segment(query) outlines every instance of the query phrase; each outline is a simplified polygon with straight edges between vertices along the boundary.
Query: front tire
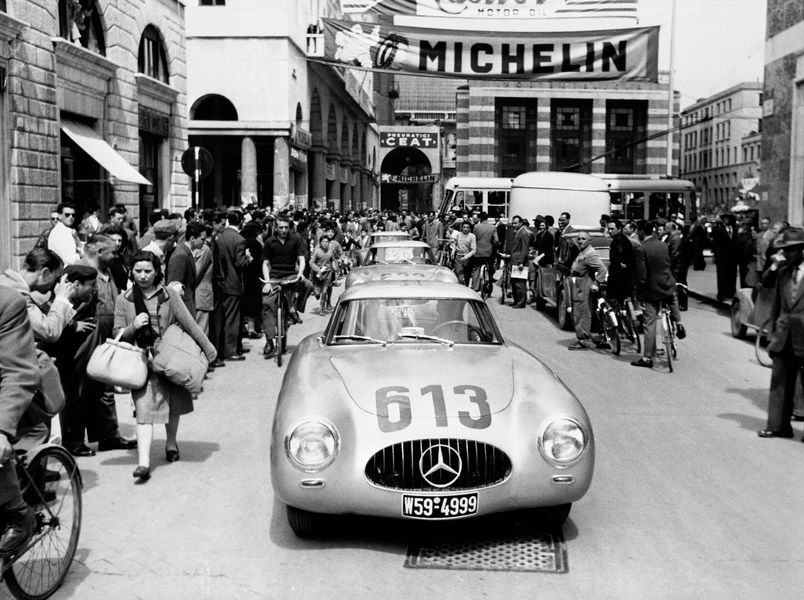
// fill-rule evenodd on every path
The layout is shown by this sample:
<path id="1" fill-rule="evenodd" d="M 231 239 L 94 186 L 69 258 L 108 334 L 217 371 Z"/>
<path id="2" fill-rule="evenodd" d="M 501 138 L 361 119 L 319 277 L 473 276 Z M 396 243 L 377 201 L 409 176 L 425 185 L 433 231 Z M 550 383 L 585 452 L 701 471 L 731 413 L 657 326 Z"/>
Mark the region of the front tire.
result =
<path id="1" fill-rule="evenodd" d="M 569 306 L 563 289 L 559 289 L 557 293 L 556 304 L 558 324 L 561 329 L 565 331 L 569 331 L 573 329 L 572 317 L 570 313 Z"/>
<path id="2" fill-rule="evenodd" d="M 618 329 L 616 325 L 609 324 L 605 327 L 604 334 L 605 332 L 605 337 L 611 348 L 612 353 L 616 356 L 620 355 L 621 349 L 621 342 Z"/>
<path id="3" fill-rule="evenodd" d="M 315 538 L 321 535 L 324 530 L 326 523 L 326 516 L 321 514 L 308 511 L 287 505 L 286 510 L 287 518 L 289 526 L 297 537 L 305 539 Z"/>

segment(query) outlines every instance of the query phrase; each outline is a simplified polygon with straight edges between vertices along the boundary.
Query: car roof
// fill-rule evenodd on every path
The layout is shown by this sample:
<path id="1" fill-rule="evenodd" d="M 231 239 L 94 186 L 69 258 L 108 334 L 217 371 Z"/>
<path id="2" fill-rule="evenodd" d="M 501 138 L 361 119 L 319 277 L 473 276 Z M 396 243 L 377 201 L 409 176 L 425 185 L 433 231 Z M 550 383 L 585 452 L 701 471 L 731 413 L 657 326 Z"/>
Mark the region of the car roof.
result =
<path id="1" fill-rule="evenodd" d="M 391 236 L 410 237 L 409 233 L 402 231 L 378 231 L 370 233 L 370 237 L 377 236 Z"/>
<path id="2" fill-rule="evenodd" d="M 359 299 L 384 298 L 450 298 L 482 301 L 479 295 L 469 288 L 458 283 L 427 281 L 396 281 L 374 281 L 362 283 L 344 291 L 340 298 L 341 301 Z"/>
<path id="3" fill-rule="evenodd" d="M 373 243 L 371 248 L 384 248 L 388 247 L 392 248 L 407 247 L 430 247 L 427 243 L 419 240 L 401 239 L 402 240 L 384 241 Z"/>

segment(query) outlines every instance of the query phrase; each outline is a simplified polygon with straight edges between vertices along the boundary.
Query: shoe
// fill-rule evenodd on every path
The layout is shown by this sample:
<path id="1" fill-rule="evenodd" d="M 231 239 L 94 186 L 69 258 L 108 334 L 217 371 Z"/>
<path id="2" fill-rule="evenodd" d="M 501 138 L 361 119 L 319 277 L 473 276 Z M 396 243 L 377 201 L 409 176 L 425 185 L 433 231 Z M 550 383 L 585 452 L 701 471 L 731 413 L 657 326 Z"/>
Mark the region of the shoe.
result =
<path id="1" fill-rule="evenodd" d="M 6 519 L 7 527 L 0 537 L 0 556 L 9 556 L 22 549 L 28 541 L 32 535 L 35 522 L 34 513 L 33 509 L 24 503 L 20 509 L 10 510 L 6 510 Z"/>
<path id="2" fill-rule="evenodd" d="M 217 368 L 226 366 L 226 363 L 221 359 L 216 359 L 216 360 L 211 363 L 210 362 L 210 367 L 214 369 Z"/>
<path id="3" fill-rule="evenodd" d="M 88 457 L 95 456 L 96 452 L 84 444 L 70 448 L 68 450 L 70 454 L 76 457 Z"/>
<path id="4" fill-rule="evenodd" d="M 166 447 L 165 453 L 167 462 L 176 462 L 180 460 L 180 454 L 178 448 L 174 449 L 167 449 Z"/>
<path id="5" fill-rule="evenodd" d="M 584 342 L 580 340 L 578 340 L 573 344 L 568 347 L 568 350 L 588 350 L 589 346 Z"/>
<path id="6" fill-rule="evenodd" d="M 653 361 L 650 359 L 646 359 L 643 357 L 636 361 L 631 362 L 632 366 L 649 368 L 653 368 Z"/>
<path id="7" fill-rule="evenodd" d="M 771 438 L 775 437 L 782 438 L 792 438 L 794 435 L 792 431 L 784 432 L 773 430 L 768 429 L 764 429 L 757 432 L 758 436 L 762 438 Z"/>
<path id="8" fill-rule="evenodd" d="M 299 315 L 297 310 L 293 309 L 295 310 L 290 310 L 288 314 L 288 317 L 291 322 L 295 324 L 299 324 L 303 323 L 303 321 Z"/>
<path id="9" fill-rule="evenodd" d="M 147 481 L 150 477 L 150 468 L 143 466 L 139 466 L 133 471 L 133 476 L 141 481 Z"/>
<path id="10" fill-rule="evenodd" d="M 226 361 L 242 361 L 246 359 L 245 355 L 241 354 L 235 354 L 225 358 Z"/>
<path id="11" fill-rule="evenodd" d="M 511 305 L 511 308 L 519 309 L 523 309 L 525 308 L 525 304 L 523 303 L 515 303 Z"/>
<path id="12" fill-rule="evenodd" d="M 676 323 L 676 337 L 680 340 L 685 338 L 686 336 L 686 332 L 685 328 L 682 323 Z"/>
<path id="13" fill-rule="evenodd" d="M 276 349 L 273 343 L 267 343 L 263 350 L 263 358 L 268 359 L 276 357 Z"/>
<path id="14" fill-rule="evenodd" d="M 803 415 L 799 415 L 793 414 L 790 420 L 799 422 L 804 421 L 804 417 Z"/>
<path id="15" fill-rule="evenodd" d="M 243 355 L 248 353 L 252 350 L 249 348 L 243 348 L 237 351 L 238 356 L 239 355 Z"/>
<path id="16" fill-rule="evenodd" d="M 119 436 L 118 437 L 102 440 L 98 444 L 98 451 L 101 452 L 112 450 L 129 450 L 137 448 L 137 441 L 123 438 Z"/>
<path id="17" fill-rule="evenodd" d="M 605 340 L 601 340 L 595 344 L 596 349 L 601 349 L 606 350 L 611 349 L 611 348 L 610 344 L 606 341 Z"/>

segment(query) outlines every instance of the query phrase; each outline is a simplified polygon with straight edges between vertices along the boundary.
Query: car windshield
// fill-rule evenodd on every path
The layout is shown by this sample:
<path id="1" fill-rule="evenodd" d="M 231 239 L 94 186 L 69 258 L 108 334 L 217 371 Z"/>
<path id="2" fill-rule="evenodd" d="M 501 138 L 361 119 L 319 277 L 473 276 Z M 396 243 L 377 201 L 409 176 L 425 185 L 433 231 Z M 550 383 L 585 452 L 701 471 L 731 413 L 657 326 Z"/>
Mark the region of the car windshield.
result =
<path id="1" fill-rule="evenodd" d="M 329 343 L 333 345 L 345 345 L 386 343 L 501 344 L 502 340 L 487 306 L 481 301 L 451 298 L 368 298 L 341 302 L 329 326 Z"/>
<path id="2" fill-rule="evenodd" d="M 403 232 L 387 232 L 385 233 L 376 233 L 372 234 L 371 239 L 372 244 L 380 242 L 396 241 L 410 237 L 408 236 L 410 235 Z"/>
<path id="3" fill-rule="evenodd" d="M 395 246 L 397 247 L 377 247 L 371 248 L 369 258 L 367 264 L 434 264 L 430 249 L 427 247 Z"/>

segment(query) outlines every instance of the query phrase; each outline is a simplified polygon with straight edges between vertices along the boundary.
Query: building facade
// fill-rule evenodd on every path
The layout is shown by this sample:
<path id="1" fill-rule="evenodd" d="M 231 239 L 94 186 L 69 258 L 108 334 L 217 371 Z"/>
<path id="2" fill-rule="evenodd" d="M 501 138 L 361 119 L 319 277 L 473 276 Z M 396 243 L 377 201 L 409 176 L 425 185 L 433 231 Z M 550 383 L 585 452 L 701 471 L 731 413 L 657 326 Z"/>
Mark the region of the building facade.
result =
<path id="1" fill-rule="evenodd" d="M 473 82 L 459 90 L 457 96 L 457 176 L 514 177 L 526 171 L 575 171 L 587 173 L 623 173 L 664 175 L 677 172 L 677 154 L 673 152 L 670 166 L 667 157 L 667 139 L 660 134 L 668 129 L 668 85 L 664 83 L 640 82 L 538 82 L 511 81 L 488 83 Z"/>
<path id="2" fill-rule="evenodd" d="M 744 82 L 698 101 L 682 111 L 681 150 L 681 176 L 692 181 L 696 186 L 700 207 L 705 211 L 714 213 L 731 208 L 741 195 L 742 179 L 755 176 L 754 161 L 744 159 L 742 144 L 746 136 L 760 131 L 762 110 L 762 83 Z"/>
<path id="3" fill-rule="evenodd" d="M 180 157 L 186 144 L 184 0 L 8 0 L 0 4 L 0 142 L 0 212 L 10 217 L 0 220 L 0 263 L 16 265 L 33 245 L 38 234 L 49 225 L 49 215 L 61 201 L 75 203 L 79 219 L 91 206 L 99 208 L 102 218 L 113 204 L 124 203 L 136 217 L 154 205 L 179 209 L 188 203 L 186 176 L 181 172 Z"/>
<path id="4" fill-rule="evenodd" d="M 761 214 L 774 220 L 783 219 L 798 227 L 804 225 L 804 8 L 799 0 L 768 0 L 765 54 L 764 89 L 762 108 L 763 127 L 760 193 L 761 197 Z"/>
<path id="5" fill-rule="evenodd" d="M 213 172 L 200 184 L 199 205 L 205 207 L 254 204 L 281 208 L 329 205 L 339 211 L 377 206 L 379 184 L 378 155 L 379 130 L 374 120 L 373 74 L 335 68 L 306 59 L 315 53 L 316 36 L 307 36 L 316 29 L 320 17 L 339 17 L 340 6 L 336 0 L 274 0 L 270 2 L 189 0 L 187 29 L 190 144 L 206 148 L 213 155 Z"/>

